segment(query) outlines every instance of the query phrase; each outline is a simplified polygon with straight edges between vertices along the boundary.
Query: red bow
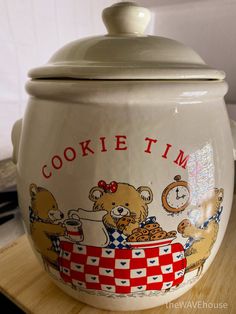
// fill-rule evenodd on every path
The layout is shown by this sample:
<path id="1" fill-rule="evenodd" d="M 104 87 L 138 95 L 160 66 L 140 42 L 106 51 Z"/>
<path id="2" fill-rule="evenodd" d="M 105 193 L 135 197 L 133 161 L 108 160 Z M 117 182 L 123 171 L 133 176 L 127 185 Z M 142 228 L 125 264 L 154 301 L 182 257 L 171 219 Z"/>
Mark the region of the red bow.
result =
<path id="1" fill-rule="evenodd" d="M 98 187 L 102 188 L 105 192 L 109 192 L 114 193 L 117 191 L 118 186 L 117 182 L 113 181 L 109 183 L 111 184 L 107 184 L 104 180 L 100 180 L 98 183 Z"/>

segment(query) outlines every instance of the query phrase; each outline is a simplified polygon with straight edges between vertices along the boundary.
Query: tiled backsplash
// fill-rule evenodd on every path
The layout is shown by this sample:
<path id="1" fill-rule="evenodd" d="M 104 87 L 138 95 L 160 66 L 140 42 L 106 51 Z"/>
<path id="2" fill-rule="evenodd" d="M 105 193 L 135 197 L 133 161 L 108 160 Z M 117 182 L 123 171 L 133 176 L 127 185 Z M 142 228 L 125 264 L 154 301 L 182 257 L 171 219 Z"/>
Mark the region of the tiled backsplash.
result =
<path id="1" fill-rule="evenodd" d="M 27 102 L 27 96 L 24 85 L 27 80 L 27 73 L 29 69 L 46 63 L 53 53 L 67 42 L 83 37 L 105 33 L 105 29 L 101 17 L 102 9 L 118 1 L 112 0 L 23 0 L 0 0 L 0 160 L 11 156 L 11 149 L 10 131 L 14 122 L 22 116 Z"/>
<path id="2" fill-rule="evenodd" d="M 26 94 L 24 86 L 27 79 L 27 73 L 30 68 L 45 64 L 55 51 L 69 41 L 88 36 L 105 33 L 105 29 L 101 17 L 101 12 L 104 7 L 108 6 L 117 1 L 107 0 L 38 0 L 4 0 L 0 0 L 0 100 L 0 118 L 4 107 L 9 104 L 16 106 L 16 111 L 19 115 L 23 113 L 25 106 L 26 98 Z"/>

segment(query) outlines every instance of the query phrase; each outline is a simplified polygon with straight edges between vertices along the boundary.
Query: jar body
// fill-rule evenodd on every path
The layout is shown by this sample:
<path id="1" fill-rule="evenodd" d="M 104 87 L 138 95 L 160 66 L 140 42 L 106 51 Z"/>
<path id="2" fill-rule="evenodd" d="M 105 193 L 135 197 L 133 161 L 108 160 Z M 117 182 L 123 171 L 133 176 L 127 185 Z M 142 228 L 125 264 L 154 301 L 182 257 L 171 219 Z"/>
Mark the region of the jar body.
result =
<path id="1" fill-rule="evenodd" d="M 225 83 L 204 82 L 106 81 L 43 81 L 29 82 L 27 89 L 31 95 L 24 119 L 17 169 L 19 201 L 27 231 L 36 255 L 55 283 L 67 293 L 81 301 L 102 308 L 112 310 L 139 310 L 163 304 L 175 299 L 192 287 L 209 267 L 220 246 L 230 214 L 233 191 L 233 149 L 230 128 L 223 98 L 226 88 Z"/>

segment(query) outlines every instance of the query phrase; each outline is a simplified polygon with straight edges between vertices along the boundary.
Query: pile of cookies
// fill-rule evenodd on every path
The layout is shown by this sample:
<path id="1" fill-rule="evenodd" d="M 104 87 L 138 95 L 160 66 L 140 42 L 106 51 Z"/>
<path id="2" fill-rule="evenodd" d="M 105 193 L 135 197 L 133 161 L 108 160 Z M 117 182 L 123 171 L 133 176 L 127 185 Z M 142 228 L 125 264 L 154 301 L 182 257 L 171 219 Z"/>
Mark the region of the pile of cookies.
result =
<path id="1" fill-rule="evenodd" d="M 172 238 L 176 236 L 177 232 L 175 231 L 171 231 L 167 232 L 162 229 L 158 223 L 149 223 L 151 224 L 147 224 L 142 227 L 134 229 L 131 235 L 127 238 L 127 242 L 139 242 L 154 241 L 168 238 Z"/>

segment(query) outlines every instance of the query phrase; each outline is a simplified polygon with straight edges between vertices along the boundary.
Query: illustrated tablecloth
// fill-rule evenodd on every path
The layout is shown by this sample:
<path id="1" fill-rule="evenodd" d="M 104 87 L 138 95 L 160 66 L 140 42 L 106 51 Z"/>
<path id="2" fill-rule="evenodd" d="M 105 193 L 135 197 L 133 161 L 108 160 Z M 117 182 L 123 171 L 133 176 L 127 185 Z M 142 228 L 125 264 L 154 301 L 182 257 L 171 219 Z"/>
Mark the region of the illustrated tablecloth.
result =
<path id="1" fill-rule="evenodd" d="M 78 245 L 74 243 L 65 241 L 61 241 L 60 245 L 61 249 L 59 260 L 60 268 L 60 275 L 65 282 L 70 283 L 77 287 L 88 289 L 101 290 L 116 293 L 130 293 L 138 291 L 151 290 L 165 290 L 179 284 L 183 281 L 186 264 L 183 246 L 179 243 L 170 244 L 165 246 L 161 246 L 156 248 L 140 249 L 113 249 Z"/>

